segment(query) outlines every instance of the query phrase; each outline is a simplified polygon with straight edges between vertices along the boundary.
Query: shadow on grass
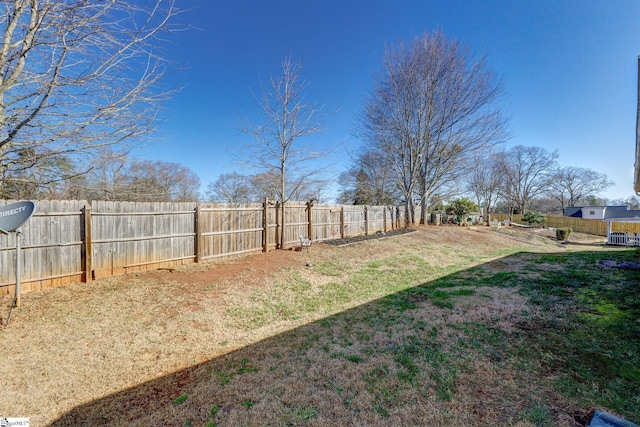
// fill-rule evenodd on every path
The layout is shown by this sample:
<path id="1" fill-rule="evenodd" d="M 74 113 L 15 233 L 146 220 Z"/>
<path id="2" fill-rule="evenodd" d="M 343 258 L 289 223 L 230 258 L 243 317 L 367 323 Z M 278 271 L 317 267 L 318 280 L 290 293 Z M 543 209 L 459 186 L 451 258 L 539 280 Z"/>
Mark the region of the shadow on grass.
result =
<path id="1" fill-rule="evenodd" d="M 568 424 L 576 411 L 584 413 L 596 407 L 605 408 L 637 422 L 640 418 L 640 275 L 637 271 L 597 268 L 597 261 L 605 258 L 619 261 L 638 259 L 638 250 L 540 254 L 520 253 L 437 279 L 297 328 L 211 360 L 74 408 L 51 425 L 55 426 L 102 425 L 354 425 L 503 425 L 525 420 L 536 425 Z M 505 259 L 524 265 L 517 271 L 504 271 Z"/>

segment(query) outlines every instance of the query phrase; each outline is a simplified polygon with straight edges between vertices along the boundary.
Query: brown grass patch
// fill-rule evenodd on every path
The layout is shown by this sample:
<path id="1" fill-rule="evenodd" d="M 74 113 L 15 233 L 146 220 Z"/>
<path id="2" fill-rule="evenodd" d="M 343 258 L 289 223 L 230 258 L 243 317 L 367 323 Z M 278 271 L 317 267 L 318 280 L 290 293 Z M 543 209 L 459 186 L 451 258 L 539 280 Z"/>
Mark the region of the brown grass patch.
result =
<path id="1" fill-rule="evenodd" d="M 4 357 L 0 369 L 0 416 L 28 416 L 33 426 L 47 425 L 62 417 L 55 425 L 183 425 L 191 419 L 193 426 L 215 421 L 219 425 L 528 425 L 517 415 L 538 399 L 555 406 L 554 421 L 569 426 L 562 400 L 528 373 L 515 371 L 505 360 L 495 361 L 492 356 L 455 344 L 470 338 L 464 325 L 482 324 L 508 334 L 516 330 L 524 312 L 534 312 L 514 288 L 478 288 L 474 295 L 457 297 L 454 309 L 434 307 L 428 299 L 419 300 L 408 318 L 398 318 L 396 327 L 374 298 L 345 301 L 328 309 L 283 315 L 257 328 L 238 325 L 231 313 L 235 308 L 254 309 L 283 282 L 294 276 L 310 286 L 308 292 L 318 294 L 330 285 L 353 279 L 355 272 L 370 264 L 410 254 L 423 259 L 434 269 L 464 268 L 456 254 L 476 254 L 478 264 L 499 258 L 495 253 L 522 243 L 486 229 L 471 230 L 458 227 L 429 227 L 410 234 L 341 247 L 314 244 L 310 252 L 278 251 L 164 271 L 137 274 L 24 294 L 21 309 L 14 309 L 9 327 L 0 331 L 0 352 Z M 389 349 L 402 346 L 414 335 L 423 340 L 434 327 L 438 331 L 430 342 L 437 350 L 435 357 L 452 357 L 459 351 L 464 365 L 457 366 L 450 400 L 439 397 L 439 375 L 446 375 L 452 367 L 442 360 L 439 368 L 420 361 L 421 372 L 413 382 L 402 378 L 399 362 L 389 355 Z M 492 268 L 518 272 L 518 261 L 494 260 Z M 6 317 L 10 298 L 3 296 L 0 315 Z M 185 392 L 189 397 L 182 405 L 171 402 Z M 545 246 L 543 251 L 564 251 L 567 247 Z M 319 273 L 313 266 L 330 266 L 329 273 Z M 424 329 L 402 326 L 410 320 Z M 213 417 L 210 412 L 214 406 L 220 409 Z"/>

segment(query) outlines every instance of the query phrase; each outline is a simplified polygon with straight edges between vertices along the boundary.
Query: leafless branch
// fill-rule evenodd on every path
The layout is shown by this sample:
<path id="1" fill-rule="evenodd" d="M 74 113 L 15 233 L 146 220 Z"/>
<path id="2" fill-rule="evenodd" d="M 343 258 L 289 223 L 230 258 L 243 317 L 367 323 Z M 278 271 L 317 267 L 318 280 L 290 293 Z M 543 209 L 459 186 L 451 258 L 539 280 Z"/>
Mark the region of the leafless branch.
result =
<path id="1" fill-rule="evenodd" d="M 130 2 L 87 0 L 9 0 L 0 5 L 0 71 L 0 185 L 5 179 L 18 178 L 15 174 L 26 167 L 24 152 L 35 153 L 35 165 L 54 158 L 67 157 L 80 164 L 80 172 L 91 166 L 81 164 L 94 157 L 101 148 L 139 142 L 154 129 L 161 103 L 176 90 L 163 88 L 161 82 L 167 70 L 167 63 L 161 52 L 162 34 L 172 30 L 172 20 L 179 13 L 173 0 L 153 0 L 149 2 Z"/>

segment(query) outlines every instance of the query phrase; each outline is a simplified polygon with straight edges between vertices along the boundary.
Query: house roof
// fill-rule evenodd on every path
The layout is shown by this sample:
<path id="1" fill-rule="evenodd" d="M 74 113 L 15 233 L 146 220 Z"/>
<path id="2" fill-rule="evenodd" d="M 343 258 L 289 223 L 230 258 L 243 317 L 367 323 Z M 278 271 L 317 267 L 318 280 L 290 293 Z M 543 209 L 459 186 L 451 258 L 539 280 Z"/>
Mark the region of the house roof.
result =
<path id="1" fill-rule="evenodd" d="M 575 208 L 579 209 L 596 208 L 605 208 L 609 209 L 614 208 L 621 208 L 627 210 L 629 209 L 629 207 L 625 205 L 616 205 L 614 206 L 576 206 Z"/>
<path id="2" fill-rule="evenodd" d="M 640 216 L 640 210 L 632 210 L 627 206 L 577 206 L 564 208 L 563 215 L 571 217 L 582 217 L 584 212 L 588 211 L 589 209 L 596 210 L 600 212 L 604 212 L 604 219 L 609 219 L 634 218 Z"/>
<path id="3" fill-rule="evenodd" d="M 634 217 L 630 217 L 614 218 L 607 218 L 603 220 L 606 222 L 610 222 L 631 223 L 640 223 L 640 219 L 639 215 Z"/>

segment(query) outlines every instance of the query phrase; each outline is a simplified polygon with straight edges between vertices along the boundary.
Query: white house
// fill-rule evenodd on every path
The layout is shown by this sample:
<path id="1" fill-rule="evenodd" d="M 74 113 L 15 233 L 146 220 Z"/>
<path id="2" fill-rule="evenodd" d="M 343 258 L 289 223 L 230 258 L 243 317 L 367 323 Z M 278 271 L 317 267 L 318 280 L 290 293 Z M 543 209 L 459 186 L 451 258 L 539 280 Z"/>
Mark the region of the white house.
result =
<path id="1" fill-rule="evenodd" d="M 608 207 L 604 206 L 590 206 L 586 207 L 582 207 L 581 212 L 582 210 L 582 218 L 589 219 L 599 219 L 601 220 L 605 218 L 605 213 Z"/>
<path id="2" fill-rule="evenodd" d="M 563 209 L 563 216 L 591 219 L 605 220 L 612 218 L 629 218 L 640 217 L 640 210 L 632 210 L 627 206 L 577 206 L 573 207 L 567 207 Z"/>

